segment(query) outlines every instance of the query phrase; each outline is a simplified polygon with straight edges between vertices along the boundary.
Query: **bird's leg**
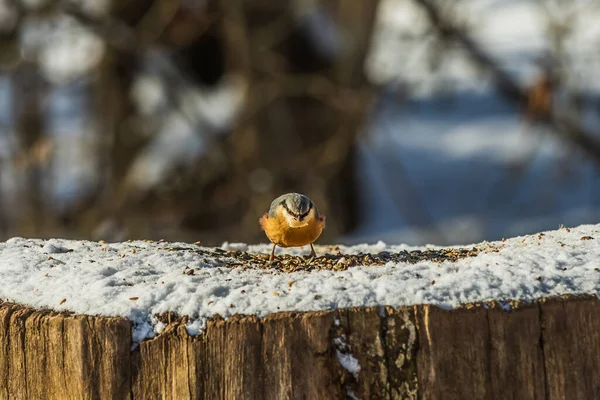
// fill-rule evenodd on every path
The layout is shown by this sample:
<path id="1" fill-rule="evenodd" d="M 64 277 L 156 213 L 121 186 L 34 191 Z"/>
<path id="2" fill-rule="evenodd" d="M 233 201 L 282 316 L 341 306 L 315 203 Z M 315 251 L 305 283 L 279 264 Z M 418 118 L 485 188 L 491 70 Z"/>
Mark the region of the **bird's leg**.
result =
<path id="1" fill-rule="evenodd" d="M 311 263 L 317 256 L 317 255 L 314 248 L 312 243 L 310 243 L 311 251 L 309 256 L 308 263 Z"/>
<path id="2" fill-rule="evenodd" d="M 269 261 L 270 263 L 273 262 L 274 258 L 275 258 L 275 254 L 274 254 L 275 252 L 276 244 L 274 244 L 272 250 Z"/>

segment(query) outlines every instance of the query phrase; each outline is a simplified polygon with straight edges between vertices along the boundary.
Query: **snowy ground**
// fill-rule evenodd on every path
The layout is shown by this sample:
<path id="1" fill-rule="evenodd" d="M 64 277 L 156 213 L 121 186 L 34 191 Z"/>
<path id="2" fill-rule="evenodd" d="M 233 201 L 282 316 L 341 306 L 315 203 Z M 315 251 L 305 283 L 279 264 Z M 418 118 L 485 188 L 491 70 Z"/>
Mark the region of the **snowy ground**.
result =
<path id="1" fill-rule="evenodd" d="M 189 316 L 188 331 L 192 334 L 200 332 L 207 319 L 217 314 L 228 317 L 238 313 L 264 316 L 279 311 L 294 310 L 299 311 L 320 310 L 355 306 L 432 304 L 451 309 L 464 303 L 492 300 L 534 299 L 544 296 L 568 294 L 600 293 L 600 225 L 588 225 L 570 229 L 563 228 L 541 234 L 476 245 L 485 251 L 475 257 L 461 259 L 456 262 L 391 263 L 378 267 L 355 266 L 345 271 L 319 271 L 287 273 L 268 269 L 227 267 L 229 260 L 217 250 L 184 243 L 134 241 L 114 244 L 56 239 L 47 240 L 14 238 L 0 244 L 0 298 L 38 308 L 48 308 L 92 315 L 122 316 L 134 321 L 134 337 L 136 341 L 152 336 L 164 328 L 154 315 L 170 311 Z M 343 253 L 411 250 L 408 246 L 387 246 L 381 243 L 340 248 Z M 224 244 L 224 250 L 234 249 L 251 252 L 269 252 L 269 245 Z M 292 249 L 293 254 L 307 254 L 306 249 Z M 195 269 L 193 276 L 185 274 L 190 269 Z"/>

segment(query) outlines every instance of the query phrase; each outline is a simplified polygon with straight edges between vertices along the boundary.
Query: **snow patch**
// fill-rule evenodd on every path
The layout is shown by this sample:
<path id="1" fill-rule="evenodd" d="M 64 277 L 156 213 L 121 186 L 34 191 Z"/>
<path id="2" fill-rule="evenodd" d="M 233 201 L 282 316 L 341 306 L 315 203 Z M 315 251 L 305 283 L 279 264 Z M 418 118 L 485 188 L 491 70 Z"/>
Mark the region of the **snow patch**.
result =
<path id="1" fill-rule="evenodd" d="M 52 254 L 68 253 L 70 250 L 64 247 L 60 246 L 58 246 L 49 242 L 48 241 L 41 249 L 43 253 Z"/>
<path id="2" fill-rule="evenodd" d="M 338 337 L 334 338 L 334 344 L 336 348 L 336 352 L 338 360 L 341 366 L 353 375 L 356 380 L 358 380 L 358 375 L 361 368 L 359 363 L 357 359 L 353 357 L 350 351 L 350 348 L 346 342 L 346 337 L 344 333 Z"/>
<path id="3" fill-rule="evenodd" d="M 357 397 L 351 389 L 347 389 L 346 393 L 348 397 L 352 400 L 361 400 L 361 399 Z"/>

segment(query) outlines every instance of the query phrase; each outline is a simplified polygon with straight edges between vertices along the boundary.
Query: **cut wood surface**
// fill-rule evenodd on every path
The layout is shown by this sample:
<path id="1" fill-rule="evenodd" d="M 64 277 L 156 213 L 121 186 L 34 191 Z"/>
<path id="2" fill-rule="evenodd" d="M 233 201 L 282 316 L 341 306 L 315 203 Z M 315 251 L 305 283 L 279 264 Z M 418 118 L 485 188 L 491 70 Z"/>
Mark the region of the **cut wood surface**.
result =
<path id="1" fill-rule="evenodd" d="M 143 342 L 132 351 L 132 324 L 124 318 L 86 316 L 35 310 L 9 303 L 0 303 L 0 399 L 355 399 L 600 399 L 600 302 L 594 296 L 545 299 L 529 304 L 513 304 L 509 311 L 495 303 L 466 306 L 452 311 L 426 305 L 402 308 L 374 307 L 301 313 L 289 312 L 274 314 L 262 319 L 251 316 L 237 316 L 226 320 L 215 318 L 209 321 L 203 333 L 193 337 L 188 335 L 183 318 L 169 316 L 165 330 L 154 338 Z"/>

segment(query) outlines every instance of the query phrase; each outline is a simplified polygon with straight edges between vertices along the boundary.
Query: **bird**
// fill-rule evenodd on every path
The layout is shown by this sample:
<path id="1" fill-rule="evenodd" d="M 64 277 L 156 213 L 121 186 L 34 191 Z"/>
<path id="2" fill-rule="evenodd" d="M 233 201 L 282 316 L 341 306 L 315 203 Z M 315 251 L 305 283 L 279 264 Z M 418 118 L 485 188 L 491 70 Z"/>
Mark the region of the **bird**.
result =
<path id="1" fill-rule="evenodd" d="M 303 246 L 307 244 L 311 245 L 311 251 L 310 255 L 311 259 L 317 256 L 313 244 L 321 234 L 325 226 L 325 217 L 320 214 L 316 206 L 307 196 L 297 193 L 286 193 L 273 200 L 270 206 L 269 211 L 262 216 L 259 221 L 261 226 L 269 240 L 273 243 L 273 247 L 269 261 L 271 263 L 274 259 L 275 247 L 290 247 Z"/>

